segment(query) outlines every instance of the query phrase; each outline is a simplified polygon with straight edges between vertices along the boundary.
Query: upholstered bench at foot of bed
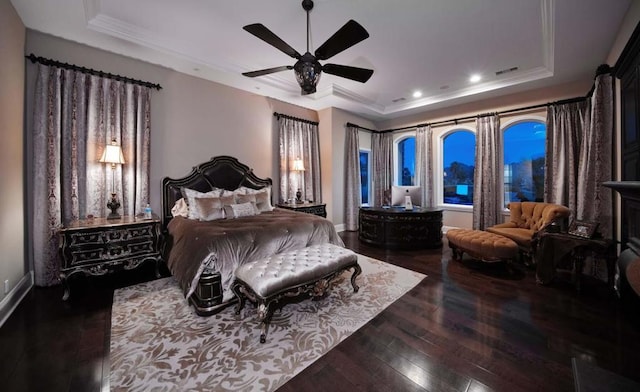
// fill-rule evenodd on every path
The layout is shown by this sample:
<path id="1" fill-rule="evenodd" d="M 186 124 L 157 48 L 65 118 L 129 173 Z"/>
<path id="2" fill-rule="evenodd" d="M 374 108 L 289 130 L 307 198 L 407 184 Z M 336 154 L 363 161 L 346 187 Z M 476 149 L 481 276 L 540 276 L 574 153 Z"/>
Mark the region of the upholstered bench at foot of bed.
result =
<path id="1" fill-rule="evenodd" d="M 295 297 L 306 295 L 316 298 L 323 297 L 329 288 L 333 279 L 346 270 L 354 268 L 351 278 L 351 284 L 355 293 L 360 289 L 354 280 L 361 273 L 361 269 L 357 262 L 357 255 L 351 250 L 327 243 L 277 254 L 266 259 L 260 260 L 245 264 L 237 268 L 235 272 L 235 279 L 232 289 L 239 302 L 236 309 L 237 315 L 241 311 L 247 298 L 257 304 L 258 316 L 261 323 L 260 343 L 265 343 L 269 323 L 274 310 L 284 305 L 281 301 L 286 298 Z"/>
<path id="2" fill-rule="evenodd" d="M 478 230 L 462 229 L 449 229 L 446 234 L 454 259 L 461 259 L 464 252 L 477 259 L 487 262 L 505 261 L 509 262 L 513 260 L 518 254 L 519 249 L 517 243 L 510 239 L 500 235 Z"/>

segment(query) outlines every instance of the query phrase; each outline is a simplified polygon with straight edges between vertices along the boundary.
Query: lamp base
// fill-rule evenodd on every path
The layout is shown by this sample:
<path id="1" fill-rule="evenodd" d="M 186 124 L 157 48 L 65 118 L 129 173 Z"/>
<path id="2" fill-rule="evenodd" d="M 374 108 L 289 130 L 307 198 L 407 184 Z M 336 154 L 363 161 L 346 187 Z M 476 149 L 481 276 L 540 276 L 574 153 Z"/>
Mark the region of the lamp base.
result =
<path id="1" fill-rule="evenodd" d="M 116 196 L 116 192 L 111 194 L 112 197 L 107 206 L 111 211 L 111 212 L 107 217 L 108 220 L 117 219 L 121 219 L 121 215 L 117 212 L 118 208 L 120 208 L 121 205 Z"/>
<path id="2" fill-rule="evenodd" d="M 301 199 L 302 194 L 300 189 L 298 189 L 295 195 L 296 195 L 296 203 L 299 204 L 304 202 Z"/>

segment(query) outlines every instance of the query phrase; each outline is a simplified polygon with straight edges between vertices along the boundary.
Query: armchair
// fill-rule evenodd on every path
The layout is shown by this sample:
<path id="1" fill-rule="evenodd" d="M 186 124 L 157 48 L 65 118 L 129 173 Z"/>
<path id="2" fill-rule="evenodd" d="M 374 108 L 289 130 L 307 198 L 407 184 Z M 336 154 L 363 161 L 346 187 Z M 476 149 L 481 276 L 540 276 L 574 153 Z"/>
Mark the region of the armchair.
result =
<path id="1" fill-rule="evenodd" d="M 521 255 L 527 260 L 535 264 L 533 257 L 533 253 L 535 246 L 535 240 L 538 232 L 546 229 L 547 226 L 555 222 L 565 221 L 570 217 L 570 212 L 569 208 L 558 204 L 538 202 L 511 202 L 507 207 L 510 211 L 510 220 L 504 223 L 495 225 L 486 229 L 486 231 L 506 237 L 511 239 L 517 243 L 519 247 Z"/>

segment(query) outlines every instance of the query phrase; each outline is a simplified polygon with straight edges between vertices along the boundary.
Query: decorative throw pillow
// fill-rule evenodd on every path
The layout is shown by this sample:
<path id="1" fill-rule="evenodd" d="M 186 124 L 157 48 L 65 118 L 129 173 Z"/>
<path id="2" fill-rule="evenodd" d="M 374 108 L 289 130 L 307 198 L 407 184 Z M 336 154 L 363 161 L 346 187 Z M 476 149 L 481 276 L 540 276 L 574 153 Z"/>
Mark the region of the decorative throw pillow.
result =
<path id="1" fill-rule="evenodd" d="M 259 215 L 260 212 L 255 205 L 255 203 L 249 202 L 244 203 L 227 205 L 224 206 L 225 216 L 228 219 L 232 219 L 249 216 Z"/>
<path id="2" fill-rule="evenodd" d="M 197 211 L 196 213 L 201 221 L 210 221 L 220 219 L 224 219 L 225 215 L 222 202 L 220 198 L 215 197 L 205 197 L 207 198 L 196 197 L 194 200 L 194 204 L 192 207 Z"/>
<path id="3" fill-rule="evenodd" d="M 182 193 L 189 207 L 188 219 L 200 220 L 197 209 L 191 207 L 195 205 L 195 198 L 219 198 L 221 191 L 220 189 L 215 189 L 211 191 L 205 193 L 197 191 L 192 189 L 186 188 L 181 188 Z"/>
<path id="4" fill-rule="evenodd" d="M 259 211 L 263 212 L 266 211 L 272 211 L 273 209 L 271 206 L 269 198 L 269 194 L 267 190 L 263 189 L 254 193 L 246 194 L 240 194 L 236 196 L 237 203 L 251 202 L 255 203 Z"/>
<path id="5" fill-rule="evenodd" d="M 189 209 L 189 208 L 184 198 L 179 198 L 181 199 L 177 200 L 171 210 L 172 216 L 175 217 L 177 216 L 188 217 Z"/>
<path id="6" fill-rule="evenodd" d="M 271 203 L 271 186 L 268 186 L 261 189 L 254 189 L 242 186 L 235 191 L 239 194 L 251 195 L 253 194 L 257 195 L 256 200 L 258 207 L 261 211 L 272 211 L 274 208 Z M 266 192 L 266 195 L 262 194 Z M 267 204 L 260 204 L 265 203 Z"/>
<path id="7" fill-rule="evenodd" d="M 236 199 L 237 195 L 234 191 L 222 190 L 221 194 L 220 195 L 223 205 L 229 205 L 236 204 L 237 200 Z"/>

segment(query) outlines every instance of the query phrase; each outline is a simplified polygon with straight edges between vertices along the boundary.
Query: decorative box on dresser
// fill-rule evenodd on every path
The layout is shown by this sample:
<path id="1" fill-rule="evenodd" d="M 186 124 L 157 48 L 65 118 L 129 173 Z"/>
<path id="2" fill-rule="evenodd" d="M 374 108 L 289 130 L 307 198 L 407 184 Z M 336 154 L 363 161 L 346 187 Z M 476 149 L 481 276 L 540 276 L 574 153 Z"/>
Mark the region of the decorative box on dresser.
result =
<path id="1" fill-rule="evenodd" d="M 296 211 L 301 212 L 312 214 L 326 218 L 327 217 L 326 208 L 326 204 L 320 203 L 284 203 L 282 204 L 278 204 L 277 207 Z"/>
<path id="2" fill-rule="evenodd" d="M 99 276 L 120 270 L 130 270 L 138 267 L 149 260 L 155 262 L 157 276 L 159 277 L 158 265 L 161 260 L 161 220 L 154 215 L 150 220 L 137 217 L 124 216 L 119 219 L 108 220 L 104 218 L 97 218 L 73 221 L 60 231 L 60 275 L 64 288 L 63 300 L 67 300 L 70 294 L 69 277 L 81 273 L 86 275 Z"/>

